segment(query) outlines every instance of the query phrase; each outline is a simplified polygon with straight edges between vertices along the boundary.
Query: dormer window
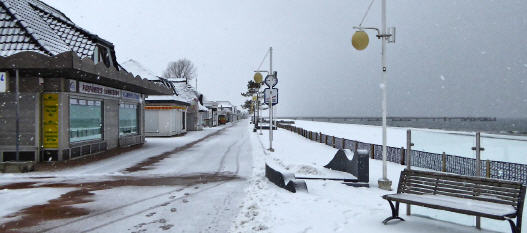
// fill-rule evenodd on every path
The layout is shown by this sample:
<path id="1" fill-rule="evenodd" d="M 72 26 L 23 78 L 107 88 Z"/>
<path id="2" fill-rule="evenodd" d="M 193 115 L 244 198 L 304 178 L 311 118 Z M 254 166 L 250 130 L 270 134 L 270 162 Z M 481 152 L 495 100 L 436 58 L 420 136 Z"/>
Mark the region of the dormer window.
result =
<path id="1" fill-rule="evenodd" d="M 102 45 L 98 44 L 95 48 L 93 57 L 94 59 L 94 63 L 97 64 L 100 62 L 103 62 L 107 68 L 108 67 L 113 66 L 113 58 L 112 60 L 110 49 Z"/>

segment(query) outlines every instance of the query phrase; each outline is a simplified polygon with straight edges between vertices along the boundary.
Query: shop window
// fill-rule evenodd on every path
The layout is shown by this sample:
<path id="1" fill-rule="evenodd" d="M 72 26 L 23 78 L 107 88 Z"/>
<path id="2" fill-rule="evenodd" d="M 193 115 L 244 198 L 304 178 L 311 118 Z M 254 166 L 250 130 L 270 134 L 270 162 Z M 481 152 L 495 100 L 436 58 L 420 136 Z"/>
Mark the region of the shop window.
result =
<path id="1" fill-rule="evenodd" d="M 74 98 L 70 98 L 70 125 L 69 129 L 70 139 L 70 143 L 91 140 L 95 140 L 102 139 L 103 124 L 102 111 L 101 101 L 95 100 L 90 100 Z"/>
<path id="2" fill-rule="evenodd" d="M 128 104 L 122 103 L 120 104 L 119 113 L 119 134 L 120 136 L 125 135 L 137 134 L 138 132 L 138 109 L 136 104 Z"/>

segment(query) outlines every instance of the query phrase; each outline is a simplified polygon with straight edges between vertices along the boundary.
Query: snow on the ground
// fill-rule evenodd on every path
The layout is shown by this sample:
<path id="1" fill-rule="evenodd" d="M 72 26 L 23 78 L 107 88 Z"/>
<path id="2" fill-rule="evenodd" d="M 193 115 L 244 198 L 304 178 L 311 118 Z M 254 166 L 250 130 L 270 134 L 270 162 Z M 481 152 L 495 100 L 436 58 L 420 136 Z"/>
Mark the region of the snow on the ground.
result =
<path id="1" fill-rule="evenodd" d="M 10 173 L 0 174 L 0 179 L 6 182 L 8 182 L 10 178 L 20 178 L 46 176 L 51 176 L 70 177 L 74 178 L 94 176 L 94 177 L 110 175 L 123 175 L 122 170 L 134 165 L 149 158 L 175 149 L 214 133 L 230 125 L 230 124 L 212 128 L 205 128 L 201 131 L 191 131 L 183 136 L 175 137 L 147 137 L 144 145 L 139 148 L 113 157 L 87 164 L 82 166 L 74 167 L 56 171 L 33 172 L 29 173 Z M 16 179 L 17 183 L 21 181 L 20 179 Z"/>
<path id="2" fill-rule="evenodd" d="M 477 230 L 474 226 L 475 217 L 422 208 L 412 207 L 412 211 L 419 214 L 426 213 L 426 217 L 417 215 L 405 216 L 405 204 L 401 205 L 401 216 L 407 220 L 403 222 L 394 221 L 386 225 L 382 224 L 383 220 L 391 215 L 388 203 L 380 196 L 396 192 L 378 189 L 377 180 L 381 177 L 382 161 L 370 160 L 370 188 L 356 188 L 346 186 L 337 181 L 307 180 L 308 193 L 291 193 L 272 184 L 265 177 L 265 162 L 270 161 L 294 172 L 299 172 L 302 165 L 311 166 L 320 170 L 320 166 L 330 161 L 337 150 L 316 142 L 307 140 L 300 136 L 280 128 L 275 134 L 273 145 L 275 152 L 270 152 L 265 150 L 268 146 L 268 131 L 264 131 L 264 135 L 252 134 L 253 147 L 253 178 L 249 181 L 250 185 L 245 191 L 247 195 L 243 202 L 241 211 L 231 227 L 231 232 L 314 232 L 318 233 L 331 232 L 399 232 L 409 233 L 434 232 L 488 232 L 492 229 L 507 232 L 511 231 L 506 221 L 489 221 L 482 219 L 483 230 Z M 394 163 L 388 163 L 388 178 L 393 181 L 392 188 L 396 189 L 400 172 L 404 167 Z M 370 137 L 372 133 L 364 129 L 363 133 L 367 135 L 362 138 Z M 359 136 L 360 133 L 353 133 Z"/>
<path id="3" fill-rule="evenodd" d="M 17 190 L 1 189 L 0 192 L 0 198 L 1 202 L 0 209 L 0 224 L 13 220 L 19 217 L 10 218 L 6 217 L 22 209 L 36 205 L 44 204 L 53 199 L 60 197 L 61 195 L 73 190 L 74 189 L 68 188 L 36 188 L 32 189 L 15 189 Z"/>
<path id="4" fill-rule="evenodd" d="M 449 154 L 467 157 L 475 158 L 475 153 L 472 149 L 475 144 L 475 137 L 473 132 L 458 132 L 441 130 L 393 127 L 387 127 L 387 145 L 394 147 L 406 147 L 406 133 L 407 129 L 411 129 L 412 135 L 413 149 L 423 151 L 440 154 L 444 152 Z M 485 150 L 481 152 L 481 159 L 486 160 L 493 160 L 517 163 L 527 164 L 527 137 L 523 136 L 516 136 L 489 134 L 482 134 L 481 139 L 481 144 Z M 315 132 L 321 132 L 324 134 L 357 141 L 382 145 L 382 127 L 378 126 L 338 123 L 296 120 L 294 126 Z"/>
<path id="5" fill-rule="evenodd" d="M 150 157 L 169 151 L 200 139 L 216 132 L 230 126 L 229 125 L 212 128 L 206 128 L 202 131 L 192 131 L 181 137 L 165 137 L 147 138 L 145 144 L 138 149 L 134 150 L 112 157 L 84 165 L 50 172 L 49 171 L 25 173 L 10 173 L 0 174 L 1 185 L 12 183 L 28 182 L 51 183 L 73 183 L 94 182 L 106 180 L 111 180 L 123 176 L 136 176 L 141 175 L 145 176 L 160 175 L 155 170 L 138 174 L 126 174 L 121 171 Z M 72 188 L 32 188 L 30 189 L 18 189 L 12 190 L 4 189 L 0 190 L 0 223 L 14 220 L 4 217 L 31 206 L 45 204 L 50 200 L 57 199 L 60 195 L 76 189 Z M 149 192 L 140 191 L 140 195 L 132 189 L 141 189 L 136 187 L 125 191 L 129 194 L 140 197 L 148 196 Z M 122 195 L 117 190 L 124 190 L 115 188 L 109 190 L 117 199 L 116 204 Z M 92 204 L 95 205 L 93 209 L 98 209 L 97 203 L 89 203 L 88 206 Z M 40 179 L 33 179 L 36 177 Z"/>

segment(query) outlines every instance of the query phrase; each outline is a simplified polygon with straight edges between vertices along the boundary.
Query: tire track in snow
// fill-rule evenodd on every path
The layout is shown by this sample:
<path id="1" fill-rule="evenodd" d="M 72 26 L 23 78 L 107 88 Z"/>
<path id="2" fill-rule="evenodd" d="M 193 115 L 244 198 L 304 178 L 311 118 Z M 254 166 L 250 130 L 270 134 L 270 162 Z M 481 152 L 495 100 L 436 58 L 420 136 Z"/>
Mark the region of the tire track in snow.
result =
<path id="1" fill-rule="evenodd" d="M 119 218 L 96 226 L 86 230 L 80 232 L 91 232 L 104 227 L 124 220 L 141 214 L 148 211 L 164 206 L 166 206 L 166 203 L 172 203 L 181 199 L 190 197 L 203 192 L 211 190 L 231 181 L 232 180 L 225 180 L 211 186 L 178 198 L 173 199 L 168 201 L 164 201 L 160 204 L 155 205 L 150 207 Z M 169 191 L 150 197 L 142 199 L 138 201 L 107 210 L 72 221 L 50 228 L 38 232 L 47 232 L 75 223 L 99 216 L 128 207 L 142 203 L 149 200 L 162 197 L 176 191 L 180 189 L 180 188 Z M 221 171 L 225 166 L 225 161 L 234 146 L 238 144 L 246 145 L 248 138 L 246 135 L 242 135 L 239 140 L 237 140 L 229 146 L 222 156 L 222 159 L 220 160 L 220 164 L 214 175 L 218 175 L 222 173 Z M 242 146 L 238 146 L 236 154 L 236 168 L 234 174 L 235 177 L 237 177 L 239 173 L 240 167 L 240 155 L 242 151 Z M 185 150 L 191 147 L 197 143 L 192 143 L 191 142 L 192 146 L 185 148 Z M 232 200 L 224 200 L 224 201 L 229 202 Z"/>

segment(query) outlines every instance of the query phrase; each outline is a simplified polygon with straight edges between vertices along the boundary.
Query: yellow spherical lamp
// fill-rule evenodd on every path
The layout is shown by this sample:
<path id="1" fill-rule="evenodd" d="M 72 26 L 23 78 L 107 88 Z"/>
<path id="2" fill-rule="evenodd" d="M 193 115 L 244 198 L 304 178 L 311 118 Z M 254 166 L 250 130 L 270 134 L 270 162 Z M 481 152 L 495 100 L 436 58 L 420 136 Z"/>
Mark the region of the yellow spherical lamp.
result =
<path id="1" fill-rule="evenodd" d="M 368 46 L 369 42 L 369 38 L 367 33 L 363 31 L 356 31 L 352 37 L 352 44 L 355 49 L 359 50 L 363 50 Z"/>
<path id="2" fill-rule="evenodd" d="M 258 73 L 255 73 L 253 78 L 256 83 L 261 83 L 263 81 L 263 77 L 261 73 L 260 72 L 256 72 Z"/>
<path id="3" fill-rule="evenodd" d="M 252 96 L 252 100 L 255 101 L 257 100 L 257 97 L 256 96 Z"/>

